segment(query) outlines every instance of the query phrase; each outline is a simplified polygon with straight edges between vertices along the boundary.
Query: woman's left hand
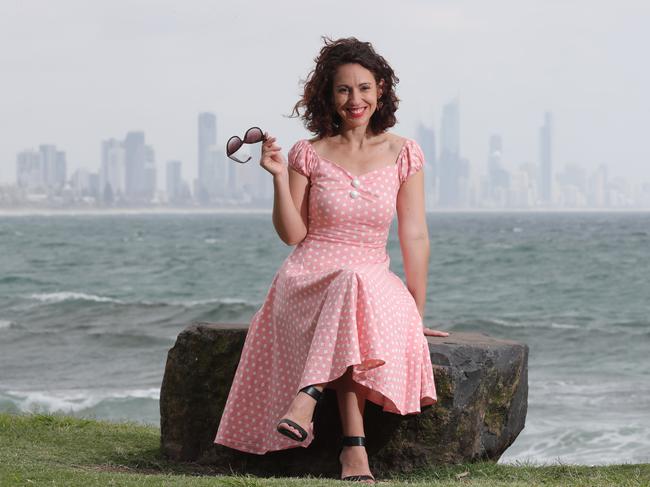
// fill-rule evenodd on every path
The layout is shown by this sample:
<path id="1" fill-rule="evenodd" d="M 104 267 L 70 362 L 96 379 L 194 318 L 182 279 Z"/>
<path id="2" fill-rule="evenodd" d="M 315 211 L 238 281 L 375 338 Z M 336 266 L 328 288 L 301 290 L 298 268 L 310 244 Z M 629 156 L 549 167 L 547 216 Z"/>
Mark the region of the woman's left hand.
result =
<path id="1" fill-rule="evenodd" d="M 449 336 L 449 333 L 447 332 L 436 330 L 431 329 L 426 327 L 423 328 L 424 334 L 426 336 Z"/>

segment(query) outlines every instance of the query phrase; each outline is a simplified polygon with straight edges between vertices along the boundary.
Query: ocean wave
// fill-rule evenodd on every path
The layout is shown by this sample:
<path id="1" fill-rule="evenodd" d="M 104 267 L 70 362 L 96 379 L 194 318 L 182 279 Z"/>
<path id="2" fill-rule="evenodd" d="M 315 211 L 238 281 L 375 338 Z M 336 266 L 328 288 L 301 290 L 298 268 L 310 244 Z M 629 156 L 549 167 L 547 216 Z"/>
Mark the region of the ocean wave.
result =
<path id="1" fill-rule="evenodd" d="M 124 301 L 109 297 L 77 292 L 56 292 L 52 293 L 40 293 L 32 294 L 28 297 L 42 302 L 53 303 L 76 300 L 81 300 L 99 302 L 109 302 L 123 304 Z"/>
<path id="2" fill-rule="evenodd" d="M 0 393 L 0 398 L 14 404 L 22 411 L 43 410 L 47 412 L 76 412 L 95 407 L 102 402 L 141 399 L 159 400 L 160 394 L 160 388 L 151 388 L 147 389 L 113 390 L 97 390 L 91 389 L 44 391 L 29 391 L 10 390 Z"/>
<path id="3" fill-rule="evenodd" d="M 512 320 L 512 321 L 496 318 L 478 318 L 464 321 L 463 324 L 468 324 L 482 326 L 490 326 L 510 328 L 521 328 L 525 329 L 530 328 L 549 328 L 545 323 L 536 322 L 532 320 L 530 321 L 518 321 Z"/>
<path id="4" fill-rule="evenodd" d="M 648 461 L 648 438 L 649 428 L 642 424 L 621 425 L 623 424 L 604 425 L 596 421 L 588 421 L 578 424 L 572 424 L 571 429 L 559 424 L 555 420 L 544 424 L 534 423 L 538 428 L 529 428 L 530 421 L 527 421 L 526 429 L 515 444 L 507 451 L 498 462 L 502 464 L 514 464 L 525 462 L 532 465 L 543 466 L 558 464 L 604 465 L 628 462 L 635 463 L 643 463 Z"/>
<path id="5" fill-rule="evenodd" d="M 13 322 L 12 321 L 4 320 L 0 320 L 0 329 L 10 328 L 13 326 Z"/>
<path id="6" fill-rule="evenodd" d="M 574 324 L 532 320 L 527 321 L 515 320 L 508 320 L 496 318 L 481 318 L 477 319 L 471 320 L 471 324 L 475 324 L 487 326 L 492 326 L 508 328 L 521 328 L 525 329 L 532 328 L 539 328 L 548 329 L 552 328 L 559 329 L 583 329 L 582 326 Z"/>
<path id="7" fill-rule="evenodd" d="M 198 300 L 181 300 L 159 301 L 145 300 L 127 301 L 111 297 L 72 291 L 61 291 L 63 292 L 43 293 L 34 293 L 27 297 L 47 304 L 69 301 L 88 301 L 102 303 L 110 303 L 134 306 L 178 306 L 189 307 L 202 306 L 216 304 L 231 304 L 252 305 L 253 303 L 241 298 L 233 298 L 229 297 L 219 298 L 213 298 Z"/>
<path id="8" fill-rule="evenodd" d="M 577 325 L 563 323 L 559 323 L 551 322 L 551 326 L 552 328 L 569 329 L 580 329 L 581 327 Z"/>

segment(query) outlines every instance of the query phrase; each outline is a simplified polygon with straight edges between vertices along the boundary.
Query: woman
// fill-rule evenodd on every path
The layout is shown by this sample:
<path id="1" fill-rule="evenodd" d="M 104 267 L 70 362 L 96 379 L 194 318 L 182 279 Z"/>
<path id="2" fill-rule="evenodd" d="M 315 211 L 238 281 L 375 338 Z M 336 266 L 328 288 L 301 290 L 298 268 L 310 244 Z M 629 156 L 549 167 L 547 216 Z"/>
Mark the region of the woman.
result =
<path id="1" fill-rule="evenodd" d="M 365 449 L 363 414 L 366 399 L 375 402 L 387 412 L 404 415 L 417 413 L 437 400 L 426 335 L 447 337 L 449 333 L 423 328 L 429 248 L 424 206 L 424 157 L 417 142 L 386 131 L 395 124 L 398 99 L 394 91 L 398 79 L 388 64 L 369 44 L 352 37 L 333 41 L 327 38 L 294 111 L 305 108 L 302 117 L 315 139 L 298 141 L 289 151 L 287 163 L 275 138 L 266 134 L 259 164 L 273 175 L 275 195 L 273 213 L 274 228 L 285 243 L 296 246 L 275 275 L 264 303 L 252 320 L 215 442 L 240 450 L 258 454 L 310 444 L 313 439 L 313 410 L 325 387 L 336 389 L 344 439 L 339 454 L 342 479 L 374 483 Z M 390 271 L 386 242 L 396 209 L 407 284 Z"/>

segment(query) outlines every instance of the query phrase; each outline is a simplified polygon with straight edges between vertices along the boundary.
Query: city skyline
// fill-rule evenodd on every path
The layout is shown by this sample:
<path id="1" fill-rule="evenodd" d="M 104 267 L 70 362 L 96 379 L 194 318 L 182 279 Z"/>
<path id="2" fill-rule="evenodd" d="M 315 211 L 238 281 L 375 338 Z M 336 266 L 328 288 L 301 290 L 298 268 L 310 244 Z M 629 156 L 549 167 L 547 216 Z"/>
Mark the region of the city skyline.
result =
<path id="1" fill-rule="evenodd" d="M 6 5 L 0 23 L 0 55 L 3 68 L 0 156 L 0 183 L 15 181 L 15 154 L 42 144 L 55 144 L 65 151 L 69 170 L 96 167 L 101 159 L 97 141 L 143 130 L 159 161 L 193 161 L 196 154 L 196 114 L 205 111 L 219 114 L 219 143 L 255 124 L 276 135 L 285 150 L 296 140 L 309 135 L 297 119 L 286 118 L 322 44 L 321 35 L 336 37 L 352 35 L 370 42 L 390 62 L 401 80 L 396 90 L 401 100 L 395 132 L 414 138 L 421 122 L 439 132 L 443 106 L 459 94 L 462 104 L 463 155 L 475 166 L 471 178 L 487 170 L 486 145 L 490 134 L 500 134 L 504 142 L 504 163 L 510 171 L 519 164 L 538 164 L 539 113 L 554 113 L 554 163 L 557 168 L 578 164 L 590 172 L 607 163 L 610 178 L 622 176 L 633 179 L 650 177 L 650 149 L 643 141 L 650 111 L 650 97 L 646 89 L 650 68 L 638 61 L 643 39 L 649 36 L 642 21 L 650 12 L 650 6 L 638 1 L 623 1 L 614 9 L 583 1 L 570 3 L 495 1 L 488 5 L 442 1 L 406 1 L 386 17 L 379 1 L 371 11 L 362 4 L 315 3 L 323 11 L 316 18 L 292 0 L 275 7 L 259 2 L 246 16 L 234 5 L 196 1 L 181 5 L 168 2 L 125 1 L 86 3 L 69 0 L 52 3 L 27 0 Z M 290 10 L 298 21 L 290 34 L 277 35 L 275 26 Z M 184 164 L 182 176 L 192 181 L 197 175 L 196 165 Z M 388 34 L 396 24 L 411 26 L 398 36 Z M 346 5 L 347 16 L 337 16 L 337 5 Z M 166 172 L 161 163 L 156 170 Z"/>
<path id="2" fill-rule="evenodd" d="M 99 208 L 149 206 L 166 207 L 245 207 L 268 208 L 272 206 L 273 192 L 270 176 L 255 163 L 259 155 L 259 145 L 244 145 L 243 150 L 250 149 L 252 164 L 234 164 L 226 158 L 223 146 L 218 144 L 217 114 L 203 111 L 197 115 L 197 157 L 195 161 L 198 177 L 190 181 L 183 178 L 183 161 L 167 159 L 164 172 L 157 169 L 155 148 L 146 144 L 144 131 L 128 132 L 123 140 L 112 138 L 101 141 L 101 163 L 96 173 L 86 169 L 77 169 L 68 177 L 65 151 L 59 150 L 55 145 L 41 144 L 38 150 L 23 150 L 16 155 L 16 186 L 0 186 L 0 206 L 13 207 L 36 205 L 64 208 L 75 207 L 95 207 Z M 417 134 L 425 156 L 425 206 L 427 210 L 474 208 L 650 208 L 650 180 L 630 182 L 610 177 L 607 165 L 601 165 L 593 172 L 573 163 L 554 170 L 554 143 L 553 114 L 545 111 L 538 132 L 538 164 L 524 163 L 514 167 L 504 164 L 504 141 L 500 134 L 492 133 L 488 140 L 486 172 L 479 173 L 468 158 L 463 156 L 462 144 L 460 99 L 456 97 L 444 105 L 438 135 L 434 129 L 419 122 Z M 157 174 L 165 174 L 164 182 Z"/>

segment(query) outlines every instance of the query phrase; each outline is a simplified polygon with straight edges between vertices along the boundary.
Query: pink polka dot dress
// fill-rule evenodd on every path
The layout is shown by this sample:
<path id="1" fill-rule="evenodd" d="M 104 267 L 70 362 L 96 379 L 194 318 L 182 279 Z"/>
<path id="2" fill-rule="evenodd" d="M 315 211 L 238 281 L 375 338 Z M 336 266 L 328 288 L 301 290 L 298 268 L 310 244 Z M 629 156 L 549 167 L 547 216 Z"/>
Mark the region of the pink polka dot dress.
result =
<path id="1" fill-rule="evenodd" d="M 319 156 L 308 140 L 298 140 L 288 152 L 288 165 L 309 178 L 309 218 L 307 235 L 290 253 L 274 277 L 264 302 L 252 318 L 240 359 L 214 442 L 235 449 L 256 454 L 297 447 L 308 447 L 313 439 L 313 428 L 308 428 L 309 436 L 301 443 L 276 432 L 276 425 L 300 389 L 308 385 L 330 382 L 343 375 L 349 366 L 353 366 L 351 378 L 369 389 L 368 400 L 382 407 L 383 411 L 402 415 L 419 413 L 422 407 L 436 402 L 436 392 L 428 345 L 415 301 L 402 280 L 388 268 L 390 261 L 386 247 L 390 226 L 396 212 L 396 197 L 401 184 L 424 165 L 423 152 L 415 140 L 407 138 L 395 163 L 357 176 L 336 163 Z"/>

